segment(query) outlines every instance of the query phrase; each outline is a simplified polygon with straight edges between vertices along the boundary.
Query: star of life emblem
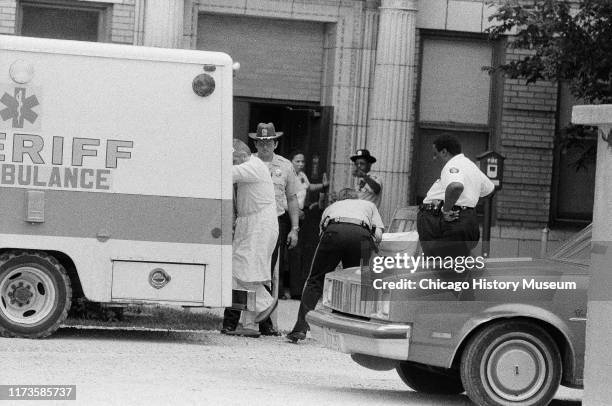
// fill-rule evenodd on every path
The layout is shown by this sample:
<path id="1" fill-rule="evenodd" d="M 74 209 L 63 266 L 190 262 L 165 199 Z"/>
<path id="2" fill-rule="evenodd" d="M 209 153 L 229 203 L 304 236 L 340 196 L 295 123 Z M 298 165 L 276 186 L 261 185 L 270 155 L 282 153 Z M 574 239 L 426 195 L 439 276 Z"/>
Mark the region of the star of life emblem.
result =
<path id="1" fill-rule="evenodd" d="M 36 94 L 28 94 L 33 93 L 31 89 L 23 87 L 4 86 L 0 88 L 2 95 L 0 98 L 0 117 L 4 125 L 10 122 L 11 128 L 22 129 L 27 126 L 33 129 L 38 129 L 40 126 L 39 114 L 33 109 L 41 104 L 40 103 Z"/>

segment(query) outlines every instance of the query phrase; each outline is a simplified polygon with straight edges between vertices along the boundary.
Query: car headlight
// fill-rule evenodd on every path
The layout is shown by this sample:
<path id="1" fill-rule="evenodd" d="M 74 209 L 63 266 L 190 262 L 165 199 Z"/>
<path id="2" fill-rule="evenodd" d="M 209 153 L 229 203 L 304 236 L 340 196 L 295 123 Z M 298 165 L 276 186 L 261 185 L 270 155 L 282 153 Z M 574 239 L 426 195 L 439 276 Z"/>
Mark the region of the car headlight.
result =
<path id="1" fill-rule="evenodd" d="M 324 284 L 322 298 L 322 304 L 329 307 L 331 306 L 332 294 L 332 283 L 331 279 L 326 278 Z"/>

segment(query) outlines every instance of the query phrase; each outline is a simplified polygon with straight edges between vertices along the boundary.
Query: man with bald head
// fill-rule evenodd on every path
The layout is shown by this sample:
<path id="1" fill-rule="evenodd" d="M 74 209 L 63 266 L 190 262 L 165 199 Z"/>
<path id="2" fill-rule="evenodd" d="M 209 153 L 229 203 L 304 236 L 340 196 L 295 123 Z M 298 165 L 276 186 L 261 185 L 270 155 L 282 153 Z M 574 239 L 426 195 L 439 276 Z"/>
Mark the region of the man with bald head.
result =
<path id="1" fill-rule="evenodd" d="M 222 333 L 230 335 L 240 335 L 250 337 L 258 337 L 260 333 L 257 328 L 256 324 L 269 316 L 277 303 L 264 287 L 271 284 L 270 269 L 271 259 L 278 236 L 278 226 L 274 188 L 268 168 L 259 158 L 251 155 L 251 151 L 243 141 L 233 139 L 233 160 L 232 177 L 236 187 L 236 209 L 237 213 L 234 232 L 232 265 L 233 269 L 233 288 L 256 291 L 256 312 L 242 312 L 242 327 L 236 326 L 241 312 L 229 309 L 225 311 Z"/>

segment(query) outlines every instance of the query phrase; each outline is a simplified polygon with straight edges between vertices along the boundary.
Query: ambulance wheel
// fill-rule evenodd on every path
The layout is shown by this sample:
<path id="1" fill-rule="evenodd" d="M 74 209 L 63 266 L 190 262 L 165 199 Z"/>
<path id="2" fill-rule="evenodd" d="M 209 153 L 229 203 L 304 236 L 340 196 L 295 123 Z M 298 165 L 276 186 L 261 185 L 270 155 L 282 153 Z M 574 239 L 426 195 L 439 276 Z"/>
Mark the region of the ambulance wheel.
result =
<path id="1" fill-rule="evenodd" d="M 54 257 L 42 252 L 9 252 L 0 256 L 0 335 L 6 337 L 40 338 L 48 336 L 57 330 L 61 323 L 66 319 L 71 303 L 72 291 L 70 281 L 64 268 Z"/>
<path id="2" fill-rule="evenodd" d="M 560 383 L 562 372 L 561 355 L 555 342 L 547 332 L 537 325 L 526 321 L 506 321 L 488 326 L 471 338 L 462 356 L 460 370 L 462 380 L 468 396 L 477 404 L 496 406 L 533 406 L 548 405 L 553 398 Z"/>
<path id="3" fill-rule="evenodd" d="M 398 363 L 396 370 L 398 374 L 404 383 L 415 391 L 430 394 L 443 394 L 447 395 L 454 394 L 459 394 L 465 392 L 458 373 L 454 370 L 429 366 L 407 361 L 403 361 Z"/>

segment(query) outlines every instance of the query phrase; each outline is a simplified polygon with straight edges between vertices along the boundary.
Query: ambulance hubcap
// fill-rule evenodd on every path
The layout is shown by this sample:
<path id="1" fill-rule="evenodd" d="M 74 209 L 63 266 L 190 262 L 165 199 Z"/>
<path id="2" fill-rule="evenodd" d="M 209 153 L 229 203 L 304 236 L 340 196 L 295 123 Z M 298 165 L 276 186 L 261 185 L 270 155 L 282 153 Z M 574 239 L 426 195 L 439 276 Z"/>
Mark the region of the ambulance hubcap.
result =
<path id="1" fill-rule="evenodd" d="M 13 322 L 28 325 L 38 323 L 52 312 L 57 294 L 52 279 L 48 276 L 46 272 L 34 267 L 27 266 L 12 270 L 5 275 L 0 283 L 0 310 L 6 318 Z"/>
<path id="2" fill-rule="evenodd" d="M 524 340 L 517 339 L 505 342 L 492 351 L 486 369 L 486 373 L 491 389 L 497 396 L 509 401 L 521 401 L 529 398 L 538 392 L 544 383 L 546 375 L 546 362 L 540 350 L 533 344 Z"/>

